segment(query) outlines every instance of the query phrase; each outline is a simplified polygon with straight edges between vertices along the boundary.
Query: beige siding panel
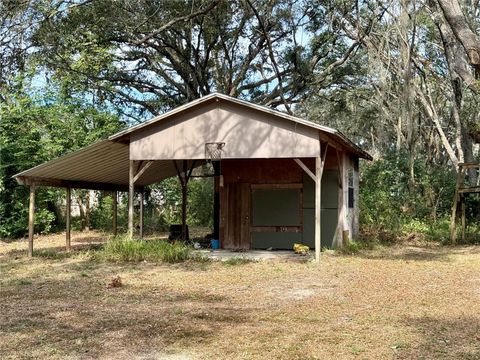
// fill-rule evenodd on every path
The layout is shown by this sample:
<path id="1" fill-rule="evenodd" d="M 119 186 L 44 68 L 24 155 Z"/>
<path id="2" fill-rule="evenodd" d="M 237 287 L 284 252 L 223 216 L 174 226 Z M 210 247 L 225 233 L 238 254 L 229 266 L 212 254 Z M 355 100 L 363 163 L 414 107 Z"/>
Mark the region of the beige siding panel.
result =
<path id="1" fill-rule="evenodd" d="M 237 104 L 222 102 L 213 102 L 198 107 L 173 119 L 166 119 L 156 125 L 139 132 L 132 134 L 130 146 L 130 160 L 193 159 L 203 159 L 205 155 L 205 143 L 212 142 L 226 142 L 222 158 L 273 158 L 314 157 L 319 151 L 318 130 L 296 123 L 253 109 L 242 107 Z"/>

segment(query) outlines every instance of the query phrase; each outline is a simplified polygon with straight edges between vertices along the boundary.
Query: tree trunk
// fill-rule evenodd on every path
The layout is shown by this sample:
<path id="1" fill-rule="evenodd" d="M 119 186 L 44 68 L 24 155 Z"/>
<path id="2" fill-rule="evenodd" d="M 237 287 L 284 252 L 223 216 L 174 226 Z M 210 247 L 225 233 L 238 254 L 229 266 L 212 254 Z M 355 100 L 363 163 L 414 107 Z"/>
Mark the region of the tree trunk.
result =
<path id="1" fill-rule="evenodd" d="M 81 229 L 82 233 L 85 229 L 85 210 L 81 195 L 77 192 L 79 191 L 74 191 L 75 197 L 76 200 L 79 207 L 80 217 L 80 221 Z"/>
<path id="2" fill-rule="evenodd" d="M 90 209 L 90 190 L 88 190 L 86 191 L 85 202 L 85 231 L 89 231 L 90 229 Z"/>
<path id="3" fill-rule="evenodd" d="M 468 57 L 470 64 L 476 69 L 477 75 L 480 71 L 480 39 L 470 28 L 460 6 L 458 0 L 438 0 L 438 2 L 446 19 L 456 38 L 462 45 Z"/>

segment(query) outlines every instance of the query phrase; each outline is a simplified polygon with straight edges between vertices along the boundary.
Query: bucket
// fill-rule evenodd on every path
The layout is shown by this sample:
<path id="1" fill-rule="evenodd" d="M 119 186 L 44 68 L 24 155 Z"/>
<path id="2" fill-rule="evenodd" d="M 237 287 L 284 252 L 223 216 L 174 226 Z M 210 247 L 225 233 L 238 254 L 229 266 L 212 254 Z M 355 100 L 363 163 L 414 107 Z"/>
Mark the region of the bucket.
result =
<path id="1" fill-rule="evenodd" d="M 219 240 L 215 239 L 211 239 L 211 248 L 215 250 L 220 248 L 220 244 Z"/>

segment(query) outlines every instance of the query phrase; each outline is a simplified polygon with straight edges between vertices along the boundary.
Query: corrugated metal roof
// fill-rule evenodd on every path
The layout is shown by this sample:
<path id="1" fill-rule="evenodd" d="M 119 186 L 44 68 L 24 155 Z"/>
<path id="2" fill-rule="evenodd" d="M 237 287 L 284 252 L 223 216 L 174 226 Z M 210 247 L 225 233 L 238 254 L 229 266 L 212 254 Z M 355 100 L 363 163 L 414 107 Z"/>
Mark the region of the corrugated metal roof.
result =
<path id="1" fill-rule="evenodd" d="M 370 155 L 353 143 L 337 130 L 308 121 L 261 106 L 253 104 L 221 94 L 215 93 L 191 102 L 141 124 L 115 134 L 104 140 L 19 173 L 14 176 L 19 183 L 26 185 L 33 183 L 52 186 L 69 186 L 81 188 L 112 190 L 119 189 L 124 190 L 128 187 L 129 179 L 129 138 L 132 133 L 153 125 L 158 122 L 186 111 L 196 106 L 210 101 L 221 100 L 238 104 L 316 129 L 338 142 L 353 153 L 362 158 L 371 159 Z M 172 160 L 159 160 L 154 162 L 136 183 L 135 186 L 145 186 L 177 174 Z"/>
<path id="2" fill-rule="evenodd" d="M 129 181 L 129 145 L 108 140 L 103 140 L 79 150 L 21 172 L 14 176 L 20 184 L 27 184 L 34 182 L 43 185 L 66 186 L 69 182 L 81 188 L 102 189 L 126 189 Z M 163 160 L 154 162 L 135 184 L 135 186 L 145 186 L 169 177 L 176 175 L 176 170 L 172 161 Z"/>

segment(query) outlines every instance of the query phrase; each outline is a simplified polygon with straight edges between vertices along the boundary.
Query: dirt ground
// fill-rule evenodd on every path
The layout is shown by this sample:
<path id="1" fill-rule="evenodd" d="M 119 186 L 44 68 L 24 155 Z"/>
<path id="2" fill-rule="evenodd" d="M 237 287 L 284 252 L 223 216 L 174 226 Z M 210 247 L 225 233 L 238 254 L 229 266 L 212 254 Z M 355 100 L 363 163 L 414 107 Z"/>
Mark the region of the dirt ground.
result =
<path id="1" fill-rule="evenodd" d="M 404 246 L 375 249 L 351 256 L 331 252 L 322 254 L 321 264 L 271 261 L 232 265 L 216 262 L 190 262 L 172 265 L 148 263 L 106 263 L 93 261 L 78 251 L 66 256 L 47 250 L 42 257 L 27 259 L 25 251 L 26 241 L 8 243 L 0 242 L 0 358 L 141 359 L 480 359 L 480 247 L 420 247 Z M 36 248 L 61 249 L 64 241 L 61 235 L 36 238 Z M 91 233 L 74 237 L 73 242 L 77 247 L 104 240 L 102 236 Z M 120 276 L 123 286 L 111 288 L 107 286 L 115 276 Z"/>

